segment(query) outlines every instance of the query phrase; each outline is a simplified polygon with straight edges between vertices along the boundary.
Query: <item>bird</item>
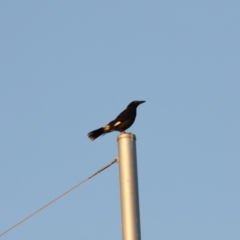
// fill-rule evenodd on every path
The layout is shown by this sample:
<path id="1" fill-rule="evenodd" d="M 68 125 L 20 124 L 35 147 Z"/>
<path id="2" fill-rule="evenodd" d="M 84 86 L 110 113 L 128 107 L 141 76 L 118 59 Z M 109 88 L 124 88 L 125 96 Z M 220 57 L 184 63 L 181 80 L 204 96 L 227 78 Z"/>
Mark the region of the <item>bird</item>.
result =
<path id="1" fill-rule="evenodd" d="M 94 140 L 100 136 L 113 131 L 125 132 L 125 130 L 129 128 L 134 122 L 137 114 L 137 110 L 136 110 L 139 105 L 145 102 L 146 101 L 137 101 L 137 100 L 131 102 L 124 111 L 121 112 L 114 120 L 110 122 L 106 125 L 102 127 L 92 131 L 88 133 L 88 137 L 93 141 Z"/>

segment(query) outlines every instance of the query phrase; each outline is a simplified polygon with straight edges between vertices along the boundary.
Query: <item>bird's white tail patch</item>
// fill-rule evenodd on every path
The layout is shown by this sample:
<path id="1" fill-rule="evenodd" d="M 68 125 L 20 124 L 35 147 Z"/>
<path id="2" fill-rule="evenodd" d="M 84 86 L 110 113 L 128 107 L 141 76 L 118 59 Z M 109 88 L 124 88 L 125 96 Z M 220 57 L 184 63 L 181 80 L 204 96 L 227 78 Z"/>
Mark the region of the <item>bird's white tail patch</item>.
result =
<path id="1" fill-rule="evenodd" d="M 104 131 L 108 131 L 110 129 L 110 125 L 107 125 L 103 127 Z"/>

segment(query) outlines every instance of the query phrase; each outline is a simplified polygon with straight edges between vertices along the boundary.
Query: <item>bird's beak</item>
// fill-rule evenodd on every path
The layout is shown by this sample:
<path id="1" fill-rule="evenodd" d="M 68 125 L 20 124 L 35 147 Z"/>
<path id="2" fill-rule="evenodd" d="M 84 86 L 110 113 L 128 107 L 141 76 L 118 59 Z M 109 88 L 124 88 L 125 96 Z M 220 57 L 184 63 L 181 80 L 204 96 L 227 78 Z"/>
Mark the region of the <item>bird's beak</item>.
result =
<path id="1" fill-rule="evenodd" d="M 142 104 L 143 103 L 147 101 L 138 101 L 138 105 Z"/>

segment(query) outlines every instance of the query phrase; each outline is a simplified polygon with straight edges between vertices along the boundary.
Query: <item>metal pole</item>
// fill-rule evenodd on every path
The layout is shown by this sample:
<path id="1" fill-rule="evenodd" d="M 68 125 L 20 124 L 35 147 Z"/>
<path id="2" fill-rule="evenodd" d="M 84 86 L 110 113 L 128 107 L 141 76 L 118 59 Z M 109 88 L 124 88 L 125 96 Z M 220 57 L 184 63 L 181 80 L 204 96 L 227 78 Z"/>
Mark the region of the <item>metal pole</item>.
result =
<path id="1" fill-rule="evenodd" d="M 140 222 L 138 191 L 137 163 L 136 148 L 136 135 L 129 133 L 122 133 L 117 137 L 118 145 L 119 168 L 120 186 L 121 205 L 122 225 L 122 234 L 123 240 L 141 240 Z"/>

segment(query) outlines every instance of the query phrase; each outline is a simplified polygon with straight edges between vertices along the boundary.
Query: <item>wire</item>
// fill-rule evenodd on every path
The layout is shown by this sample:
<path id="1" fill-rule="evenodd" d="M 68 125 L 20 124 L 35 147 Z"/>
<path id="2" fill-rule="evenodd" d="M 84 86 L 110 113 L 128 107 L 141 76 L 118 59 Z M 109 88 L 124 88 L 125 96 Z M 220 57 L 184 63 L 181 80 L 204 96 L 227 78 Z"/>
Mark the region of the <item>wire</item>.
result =
<path id="1" fill-rule="evenodd" d="M 17 223 L 0 234 L 0 238 L 1 237 L 5 234 L 13 229 L 27 220 L 33 216 L 47 207 L 67 194 L 76 188 L 84 183 L 88 180 L 95 176 L 115 163 L 118 161 L 118 158 L 115 158 L 112 162 L 103 167 L 99 170 L 85 179 L 74 186 L 57 197 L 40 208 L 34 212 L 23 219 Z"/>

